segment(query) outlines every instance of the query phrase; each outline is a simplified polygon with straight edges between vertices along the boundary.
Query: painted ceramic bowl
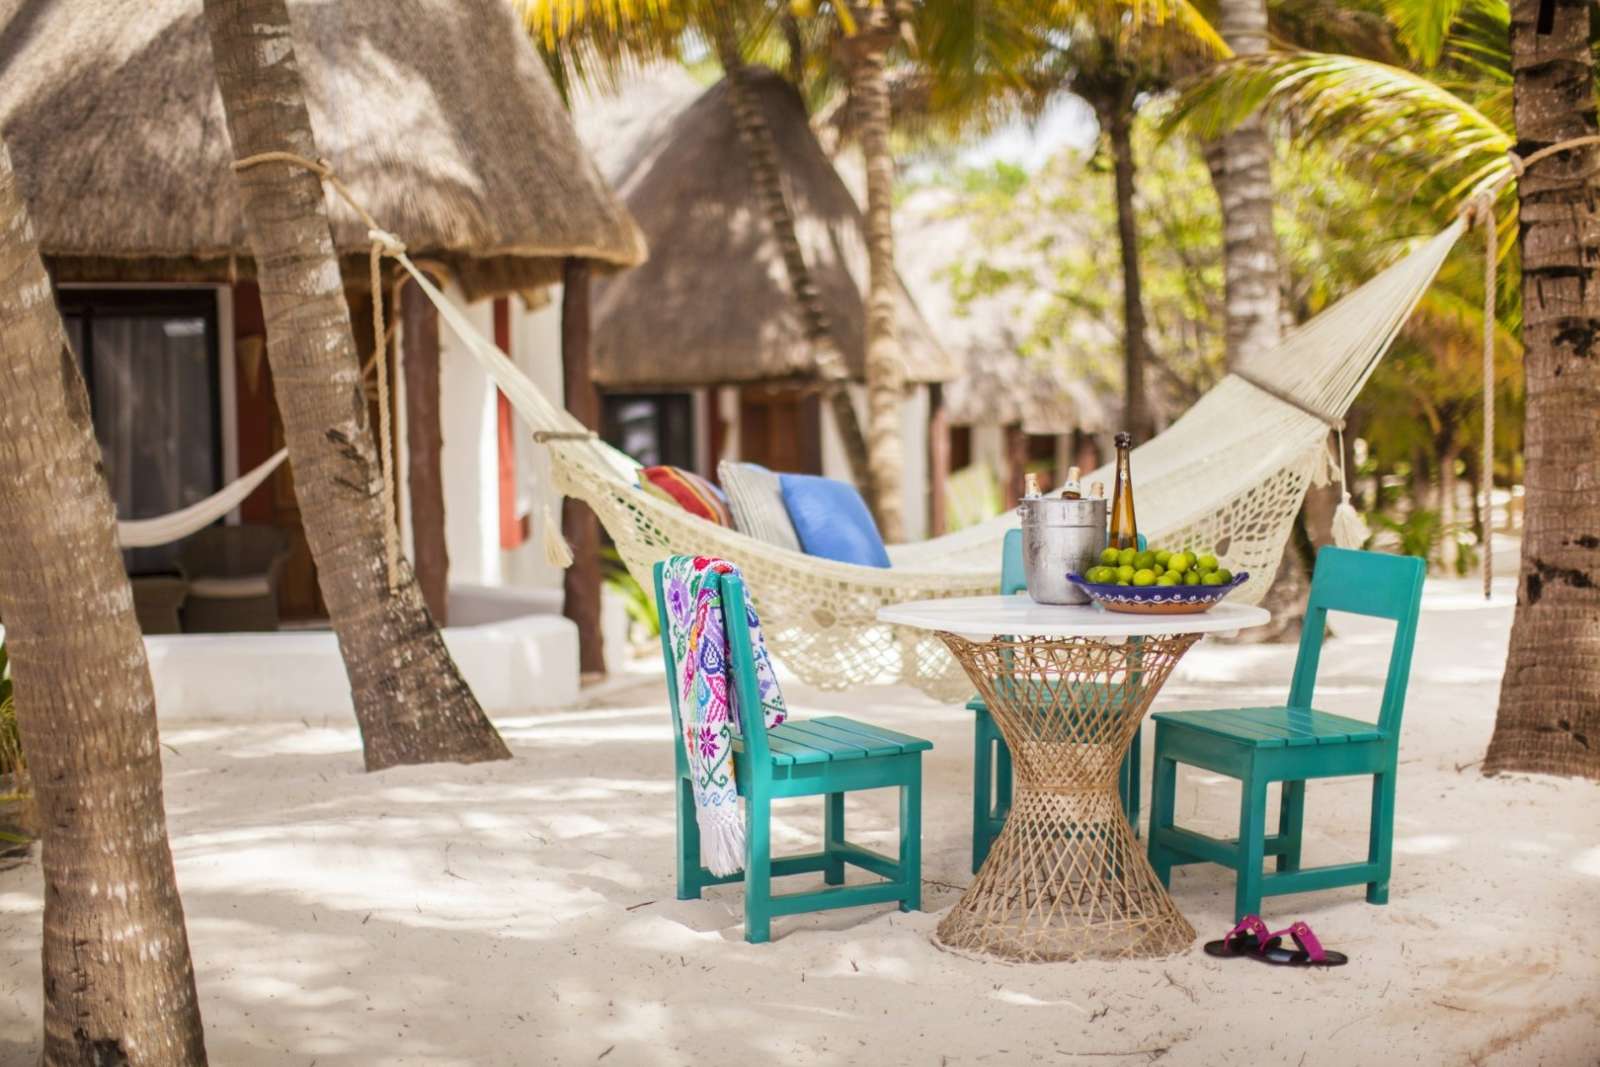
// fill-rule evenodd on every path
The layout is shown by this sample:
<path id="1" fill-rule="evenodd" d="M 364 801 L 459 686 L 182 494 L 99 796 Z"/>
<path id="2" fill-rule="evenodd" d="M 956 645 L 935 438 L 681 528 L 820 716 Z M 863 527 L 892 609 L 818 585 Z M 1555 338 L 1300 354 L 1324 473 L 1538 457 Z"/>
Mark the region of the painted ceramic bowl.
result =
<path id="1" fill-rule="evenodd" d="M 1228 583 L 1220 585 L 1134 586 L 1088 583 L 1077 572 L 1070 572 L 1067 577 L 1070 582 L 1096 603 L 1111 611 L 1135 614 L 1195 614 L 1205 612 L 1249 579 L 1248 573 L 1237 573 Z"/>

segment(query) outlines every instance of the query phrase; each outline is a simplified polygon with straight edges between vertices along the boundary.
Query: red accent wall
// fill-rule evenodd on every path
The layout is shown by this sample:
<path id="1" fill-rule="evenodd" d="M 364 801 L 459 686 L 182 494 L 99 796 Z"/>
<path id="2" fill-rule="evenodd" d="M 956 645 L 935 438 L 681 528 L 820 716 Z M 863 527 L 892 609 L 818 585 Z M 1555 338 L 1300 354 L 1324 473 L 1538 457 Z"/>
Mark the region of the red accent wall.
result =
<path id="1" fill-rule="evenodd" d="M 516 475 L 515 416 L 508 398 L 497 390 L 496 399 L 500 544 L 502 549 L 514 549 L 524 543 L 529 535 L 526 517 L 519 517 L 516 512 Z M 509 357 L 513 355 L 511 334 L 510 301 L 508 297 L 499 297 L 492 302 L 495 344 Z"/>

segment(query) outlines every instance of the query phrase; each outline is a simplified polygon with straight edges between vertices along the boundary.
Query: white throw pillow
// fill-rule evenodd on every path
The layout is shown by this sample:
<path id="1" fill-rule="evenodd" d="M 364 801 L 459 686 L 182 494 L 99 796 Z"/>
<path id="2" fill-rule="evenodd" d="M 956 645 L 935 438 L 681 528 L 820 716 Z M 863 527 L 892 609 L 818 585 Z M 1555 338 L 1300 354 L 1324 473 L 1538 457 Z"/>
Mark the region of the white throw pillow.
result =
<path id="1" fill-rule="evenodd" d="M 746 535 L 770 544 L 796 552 L 802 551 L 798 536 L 786 508 L 778 475 L 758 464 L 723 461 L 718 466 L 719 481 L 728 498 L 736 529 Z"/>

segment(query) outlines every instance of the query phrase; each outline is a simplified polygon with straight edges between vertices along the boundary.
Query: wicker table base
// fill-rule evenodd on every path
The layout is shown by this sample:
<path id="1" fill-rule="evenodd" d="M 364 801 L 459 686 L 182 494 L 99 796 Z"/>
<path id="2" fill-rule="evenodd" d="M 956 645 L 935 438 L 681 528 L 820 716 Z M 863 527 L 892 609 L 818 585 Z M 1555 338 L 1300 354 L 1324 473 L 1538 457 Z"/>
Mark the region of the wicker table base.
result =
<path id="1" fill-rule="evenodd" d="M 950 947 L 1024 962 L 1161 956 L 1189 947 L 1196 935 L 1158 881 L 1119 804 L 1116 774 L 1148 707 L 1178 659 L 1199 638 L 1197 634 L 1140 637 L 1117 641 L 1083 637 L 973 641 L 950 633 L 940 634 L 981 692 L 1012 753 L 1017 789 L 1006 823 L 974 881 L 937 929 L 940 941 Z"/>

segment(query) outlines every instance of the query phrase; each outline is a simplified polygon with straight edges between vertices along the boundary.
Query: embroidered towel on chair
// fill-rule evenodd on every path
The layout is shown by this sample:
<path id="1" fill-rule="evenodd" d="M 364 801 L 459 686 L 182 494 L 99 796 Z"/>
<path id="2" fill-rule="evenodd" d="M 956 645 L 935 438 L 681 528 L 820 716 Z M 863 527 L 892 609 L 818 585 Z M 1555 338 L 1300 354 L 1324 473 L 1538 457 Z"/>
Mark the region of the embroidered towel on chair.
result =
<path id="1" fill-rule="evenodd" d="M 662 575 L 670 642 L 676 664 L 680 712 L 701 840 L 702 863 L 716 876 L 728 876 L 744 869 L 745 827 L 739 812 L 731 742 L 739 721 L 752 721 L 756 709 L 737 709 L 737 688 L 733 680 L 719 583 L 712 576 L 739 573 L 733 564 L 717 558 L 678 556 L 667 559 Z M 786 709 L 771 667 L 755 610 L 747 601 L 746 610 L 764 724 L 768 729 L 786 720 Z"/>

